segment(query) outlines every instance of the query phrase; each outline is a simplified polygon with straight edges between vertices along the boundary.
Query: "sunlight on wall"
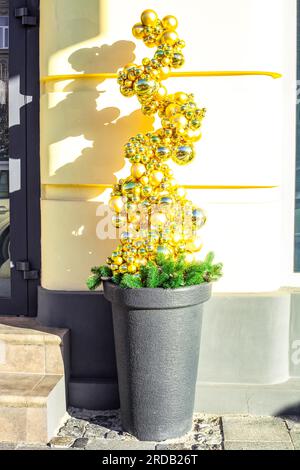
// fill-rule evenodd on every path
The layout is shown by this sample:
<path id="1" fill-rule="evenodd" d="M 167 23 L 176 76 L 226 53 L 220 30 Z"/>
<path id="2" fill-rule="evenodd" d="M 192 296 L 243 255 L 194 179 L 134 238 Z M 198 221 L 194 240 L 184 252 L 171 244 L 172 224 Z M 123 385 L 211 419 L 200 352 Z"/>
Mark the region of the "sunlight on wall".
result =
<path id="1" fill-rule="evenodd" d="M 50 145 L 49 152 L 49 176 L 55 175 L 56 171 L 60 169 L 60 167 L 73 162 L 79 157 L 81 153 L 84 148 L 93 148 L 93 141 L 88 141 L 83 135 L 75 137 L 69 137 L 59 142 Z"/>

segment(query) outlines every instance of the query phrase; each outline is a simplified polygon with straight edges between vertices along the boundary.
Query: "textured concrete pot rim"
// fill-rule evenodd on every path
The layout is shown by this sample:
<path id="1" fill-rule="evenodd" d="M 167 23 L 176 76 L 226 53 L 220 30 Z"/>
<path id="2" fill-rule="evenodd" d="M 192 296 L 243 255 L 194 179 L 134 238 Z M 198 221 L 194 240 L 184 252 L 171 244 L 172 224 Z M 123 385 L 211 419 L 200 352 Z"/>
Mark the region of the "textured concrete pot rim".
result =
<path id="1" fill-rule="evenodd" d="M 114 304 L 118 304 L 125 305 L 130 308 L 137 309 L 153 309 L 157 310 L 162 309 L 171 309 L 190 306 L 204 303 L 211 297 L 212 283 L 203 283 L 198 285 L 174 289 L 154 288 L 124 289 L 110 281 L 104 281 L 103 284 L 105 298 Z"/>

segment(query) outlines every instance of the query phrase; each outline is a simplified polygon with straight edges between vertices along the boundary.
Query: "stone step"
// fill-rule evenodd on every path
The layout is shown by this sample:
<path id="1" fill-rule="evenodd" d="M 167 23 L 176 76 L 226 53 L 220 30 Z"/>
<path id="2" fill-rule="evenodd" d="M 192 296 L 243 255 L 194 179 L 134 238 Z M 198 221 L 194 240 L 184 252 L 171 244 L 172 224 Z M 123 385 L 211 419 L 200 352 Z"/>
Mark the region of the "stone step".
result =
<path id="1" fill-rule="evenodd" d="M 68 365 L 69 337 L 69 331 L 65 329 L 61 329 L 47 328 L 39 325 L 35 319 L 20 317 L 11 317 L 13 318 L 0 317 L 0 372 L 13 373 L 59 374 L 64 374 L 64 364 Z"/>
<path id="2" fill-rule="evenodd" d="M 47 443 L 55 433 L 60 426 L 64 418 L 66 412 L 65 381 L 63 375 L 43 374 L 10 373 L 0 372 L 0 442 L 27 443 Z"/>

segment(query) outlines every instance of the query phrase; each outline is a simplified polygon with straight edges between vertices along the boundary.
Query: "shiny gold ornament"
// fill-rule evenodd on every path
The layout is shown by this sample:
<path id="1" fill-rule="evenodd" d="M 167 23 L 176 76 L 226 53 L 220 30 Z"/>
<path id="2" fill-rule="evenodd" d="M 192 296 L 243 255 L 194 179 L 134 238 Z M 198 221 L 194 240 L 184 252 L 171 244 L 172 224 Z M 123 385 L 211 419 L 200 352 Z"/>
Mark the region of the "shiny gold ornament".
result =
<path id="1" fill-rule="evenodd" d="M 128 267 L 127 264 L 122 264 L 119 268 L 120 273 L 124 273 L 123 274 L 127 272 L 128 271 Z"/>
<path id="2" fill-rule="evenodd" d="M 171 46 L 175 44 L 175 43 L 178 39 L 178 34 L 174 31 L 168 31 L 164 33 L 161 38 L 161 43 L 168 44 L 166 45 L 171 45 Z"/>
<path id="3" fill-rule="evenodd" d="M 180 165 L 185 165 L 191 162 L 194 158 L 195 157 L 193 147 L 188 145 L 182 145 L 184 146 L 179 146 L 173 154 L 172 157 L 175 162 Z"/>
<path id="4" fill-rule="evenodd" d="M 160 100 L 166 97 L 167 95 L 167 91 L 166 87 L 162 86 L 161 85 L 157 92 L 155 96 L 158 100 Z"/>
<path id="5" fill-rule="evenodd" d="M 110 199 L 109 204 L 110 209 L 118 213 L 122 212 L 124 205 L 123 200 L 121 196 L 115 196 Z"/>
<path id="6" fill-rule="evenodd" d="M 145 166 L 143 164 L 137 163 L 133 165 L 132 164 L 131 170 L 131 174 L 134 178 L 138 179 L 142 177 L 145 174 L 146 170 Z"/>
<path id="7" fill-rule="evenodd" d="M 157 158 L 164 161 L 171 157 L 171 149 L 168 147 L 160 146 L 156 149 L 156 153 L 155 154 Z"/>
<path id="8" fill-rule="evenodd" d="M 154 11 L 150 9 L 147 10 L 143 11 L 143 12 L 141 15 L 141 21 L 143 25 L 148 26 L 154 26 L 158 19 L 157 13 Z"/>
<path id="9" fill-rule="evenodd" d="M 158 88 L 158 85 L 156 81 L 152 79 L 142 78 L 141 78 L 134 83 L 134 90 L 137 95 L 141 97 L 148 96 L 156 92 Z"/>
<path id="10" fill-rule="evenodd" d="M 174 95 L 175 100 L 179 103 L 182 104 L 183 104 L 187 103 L 189 99 L 187 94 L 183 92 L 176 92 Z"/>
<path id="11" fill-rule="evenodd" d="M 132 33 L 135 38 L 139 39 L 143 38 L 144 34 L 144 25 L 140 23 L 136 23 L 133 27 L 132 29 Z"/>
<path id="12" fill-rule="evenodd" d="M 114 260 L 114 264 L 115 264 L 119 266 L 123 264 L 123 258 L 121 257 L 116 257 Z"/>
<path id="13" fill-rule="evenodd" d="M 167 15 L 169 16 L 165 16 L 162 20 L 162 24 L 165 30 L 166 29 L 168 31 L 175 31 L 178 26 L 178 21 L 176 17 L 171 15 Z"/>
<path id="14" fill-rule="evenodd" d="M 128 273 L 132 274 L 136 272 L 137 270 L 137 266 L 134 264 L 128 264 L 128 265 L 127 269 Z"/>
<path id="15" fill-rule="evenodd" d="M 160 171 L 154 171 L 150 174 L 149 178 L 150 182 L 153 186 L 158 186 L 162 181 L 164 177 L 164 174 Z"/>

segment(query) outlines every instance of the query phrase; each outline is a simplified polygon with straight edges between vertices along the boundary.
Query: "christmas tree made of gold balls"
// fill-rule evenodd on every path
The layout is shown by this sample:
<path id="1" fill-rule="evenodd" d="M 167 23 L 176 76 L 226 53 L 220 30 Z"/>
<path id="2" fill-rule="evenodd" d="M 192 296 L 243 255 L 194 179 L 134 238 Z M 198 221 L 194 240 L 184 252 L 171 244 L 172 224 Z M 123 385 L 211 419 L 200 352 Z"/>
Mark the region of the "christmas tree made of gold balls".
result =
<path id="1" fill-rule="evenodd" d="M 201 124 L 206 111 L 196 105 L 193 94 L 182 92 L 168 94 L 166 87 L 161 84 L 168 76 L 172 68 L 179 69 L 184 63 L 183 49 L 186 43 L 178 37 L 177 31 L 178 21 L 174 16 L 169 15 L 160 20 L 154 10 L 145 10 L 141 16 L 141 22 L 134 25 L 132 31 L 135 38 L 143 40 L 147 47 L 156 48 L 153 59 L 143 58 L 142 65 L 128 64 L 119 72 L 118 81 L 122 95 L 128 97 L 137 96 L 143 113 L 150 116 L 158 115 L 161 120 L 161 128 L 153 132 L 133 136 L 125 146 L 125 157 L 131 164 L 131 175 L 115 184 L 108 204 L 113 212 L 112 223 L 119 230 L 120 244 L 106 261 L 114 276 L 129 273 L 138 277 L 141 266 L 145 266 L 149 260 L 155 261 L 159 254 L 176 259 L 183 255 L 186 261 L 193 261 L 196 253 L 200 251 L 202 246 L 197 234 L 206 221 L 203 210 L 195 206 L 187 198 L 185 189 L 178 185 L 167 162 L 171 159 L 179 165 L 185 165 L 191 162 L 195 156 L 194 143 L 201 138 Z"/>

